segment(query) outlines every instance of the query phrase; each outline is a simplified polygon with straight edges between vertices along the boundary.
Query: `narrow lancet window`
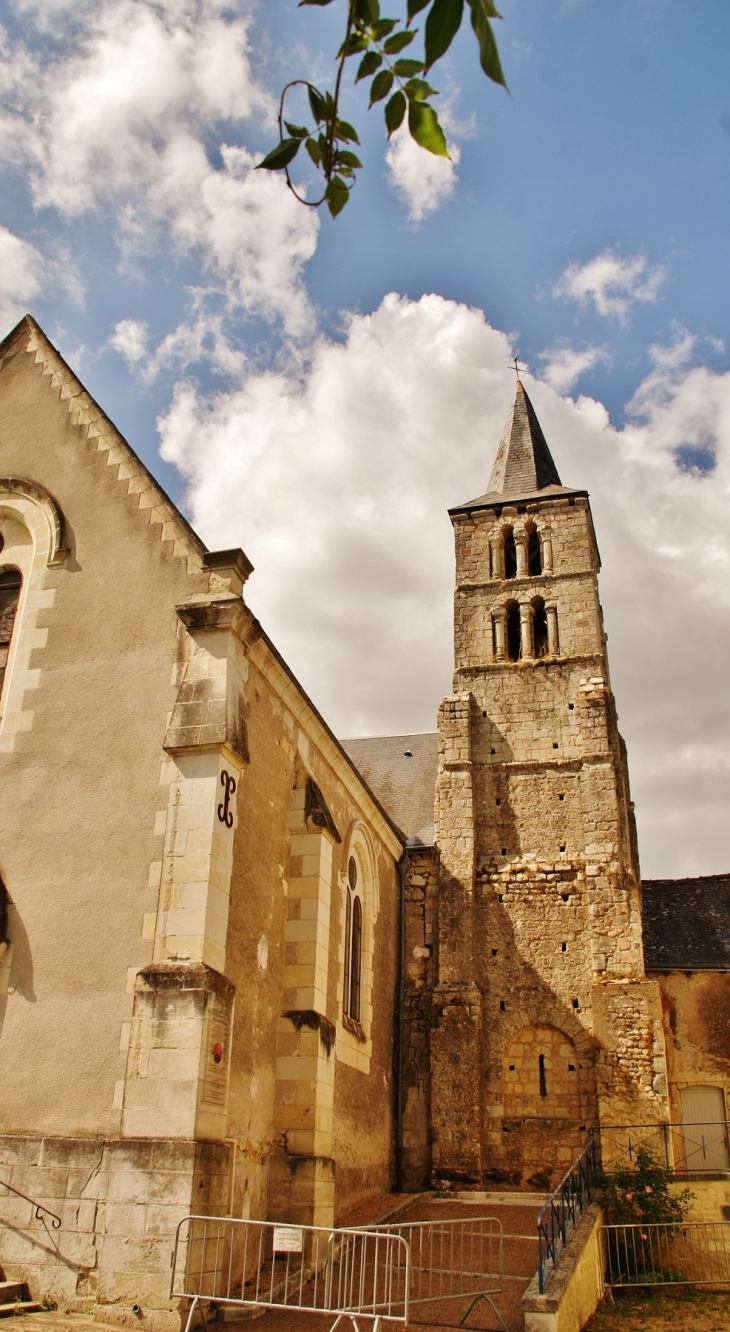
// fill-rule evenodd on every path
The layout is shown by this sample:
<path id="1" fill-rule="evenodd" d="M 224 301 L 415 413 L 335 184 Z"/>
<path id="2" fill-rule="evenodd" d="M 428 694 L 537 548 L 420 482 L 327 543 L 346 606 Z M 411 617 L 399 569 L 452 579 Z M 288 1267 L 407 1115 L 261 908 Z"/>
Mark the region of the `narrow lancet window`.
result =
<path id="1" fill-rule="evenodd" d="M 516 577 L 517 569 L 517 559 L 516 544 L 513 530 L 509 528 L 505 530 L 504 539 L 504 560 L 505 578 L 510 579 Z"/>
<path id="2" fill-rule="evenodd" d="M 531 576 L 536 576 L 542 574 L 542 557 L 540 537 L 534 529 L 529 533 L 528 544 L 528 571 Z"/>
<path id="3" fill-rule="evenodd" d="M 22 584 L 22 578 L 20 572 L 14 569 L 5 569 L 0 574 L 0 695 L 3 688 L 15 620 L 17 612 Z"/>
<path id="4" fill-rule="evenodd" d="M 512 602 L 506 607 L 507 651 L 507 656 L 510 661 L 517 661 L 520 657 L 521 640 L 520 617 L 520 608 L 516 602 Z"/>
<path id="5" fill-rule="evenodd" d="M 357 1022 L 360 1018 L 361 978 L 362 962 L 362 905 L 358 885 L 358 864 L 352 855 L 348 862 L 348 878 L 346 912 L 345 950 L 343 986 L 343 1013 Z"/>
<path id="6" fill-rule="evenodd" d="M 545 1065 L 545 1056 L 542 1052 L 539 1056 L 539 1093 L 541 1097 L 547 1097 L 547 1091 Z"/>

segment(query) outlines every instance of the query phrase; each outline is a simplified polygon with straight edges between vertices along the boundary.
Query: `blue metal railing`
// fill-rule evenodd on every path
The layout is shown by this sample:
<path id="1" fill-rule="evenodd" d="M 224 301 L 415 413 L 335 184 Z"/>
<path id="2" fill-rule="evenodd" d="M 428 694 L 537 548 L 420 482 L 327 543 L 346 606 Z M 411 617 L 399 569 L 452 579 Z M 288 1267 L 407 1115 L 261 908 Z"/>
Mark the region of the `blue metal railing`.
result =
<path id="1" fill-rule="evenodd" d="M 538 1278 L 540 1295 L 544 1293 L 546 1282 L 577 1223 L 579 1217 L 591 1199 L 597 1160 L 595 1140 L 592 1136 L 588 1143 L 542 1208 L 537 1218 L 539 1253 Z"/>

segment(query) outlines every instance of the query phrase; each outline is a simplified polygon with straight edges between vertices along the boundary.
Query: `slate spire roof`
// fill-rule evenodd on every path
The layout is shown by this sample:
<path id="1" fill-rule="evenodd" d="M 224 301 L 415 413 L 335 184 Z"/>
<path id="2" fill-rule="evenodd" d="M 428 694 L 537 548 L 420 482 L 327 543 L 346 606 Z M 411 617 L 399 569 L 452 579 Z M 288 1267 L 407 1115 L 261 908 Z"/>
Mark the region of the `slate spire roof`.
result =
<path id="1" fill-rule="evenodd" d="M 487 492 L 476 499 L 451 509 L 451 513 L 472 508 L 525 499 L 546 498 L 551 495 L 584 493 L 563 486 L 533 406 L 522 382 L 518 378 L 512 404 L 506 420 L 490 477 Z"/>
<path id="2" fill-rule="evenodd" d="M 530 399 L 522 383 L 518 378 L 512 405 L 506 421 L 488 485 L 488 493 L 498 493 L 507 496 L 528 494 L 551 485 L 561 486 L 561 481 Z"/>

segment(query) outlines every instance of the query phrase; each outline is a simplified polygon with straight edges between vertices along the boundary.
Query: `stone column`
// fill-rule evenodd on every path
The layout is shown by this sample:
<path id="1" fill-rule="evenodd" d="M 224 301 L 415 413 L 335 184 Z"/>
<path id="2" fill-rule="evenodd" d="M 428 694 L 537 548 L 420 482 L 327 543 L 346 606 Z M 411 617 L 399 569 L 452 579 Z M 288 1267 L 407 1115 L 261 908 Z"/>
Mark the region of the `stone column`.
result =
<path id="1" fill-rule="evenodd" d="M 523 659 L 530 660 L 534 658 L 533 630 L 533 608 L 527 603 L 520 603 L 520 625 L 521 647 L 521 655 Z"/>
<path id="2" fill-rule="evenodd" d="M 503 580 L 505 575 L 504 560 L 504 543 L 500 533 L 490 536 L 489 543 L 490 547 L 491 577 Z"/>
<path id="3" fill-rule="evenodd" d="M 516 577 L 520 578 L 528 576 L 527 548 L 528 544 L 527 534 L 524 530 L 518 530 L 514 529 L 514 534 L 516 554 Z"/>
<path id="4" fill-rule="evenodd" d="M 506 632 L 506 612 L 503 607 L 497 609 L 493 614 L 493 629 L 494 659 L 502 662 L 505 658 Z"/>
<path id="5" fill-rule="evenodd" d="M 545 532 L 541 537 L 542 557 L 542 564 L 543 572 L 553 572 L 553 558 L 552 539 L 550 533 Z"/>
<path id="6" fill-rule="evenodd" d="M 551 656 L 557 656 L 559 653 L 559 641 L 558 632 L 557 609 L 556 604 L 548 604 L 545 608 L 546 612 L 548 636 L 548 651 Z"/>

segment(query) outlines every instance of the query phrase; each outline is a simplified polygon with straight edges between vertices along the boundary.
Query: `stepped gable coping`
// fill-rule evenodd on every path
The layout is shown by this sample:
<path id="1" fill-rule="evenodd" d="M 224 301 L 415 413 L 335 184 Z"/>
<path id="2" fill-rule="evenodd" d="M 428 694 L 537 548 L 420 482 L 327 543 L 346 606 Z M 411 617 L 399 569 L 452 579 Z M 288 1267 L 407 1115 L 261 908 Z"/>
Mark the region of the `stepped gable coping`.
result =
<path id="1" fill-rule="evenodd" d="M 645 962 L 645 971 L 730 971 L 730 873 L 677 879 L 642 880 L 642 906 Z"/>
<path id="2" fill-rule="evenodd" d="M 102 409 L 87 391 L 31 315 L 27 314 L 0 344 L 0 373 L 21 350 L 34 357 L 35 364 L 41 365 L 50 389 L 57 391 L 72 420 L 99 455 L 106 455 L 106 466 L 117 466 L 117 476 L 123 497 L 138 496 L 137 505 L 140 512 L 147 511 L 149 525 L 160 525 L 160 541 L 174 541 L 173 556 L 189 559 L 188 573 L 198 572 L 204 567 L 215 567 L 217 552 L 210 551 Z M 253 568 L 241 551 L 243 565 L 248 573 Z"/>

